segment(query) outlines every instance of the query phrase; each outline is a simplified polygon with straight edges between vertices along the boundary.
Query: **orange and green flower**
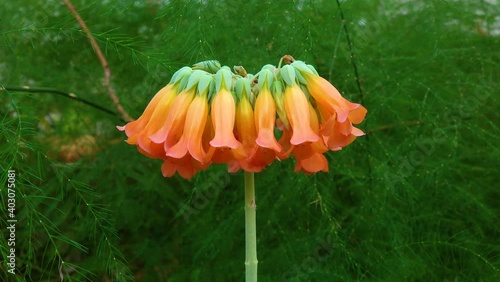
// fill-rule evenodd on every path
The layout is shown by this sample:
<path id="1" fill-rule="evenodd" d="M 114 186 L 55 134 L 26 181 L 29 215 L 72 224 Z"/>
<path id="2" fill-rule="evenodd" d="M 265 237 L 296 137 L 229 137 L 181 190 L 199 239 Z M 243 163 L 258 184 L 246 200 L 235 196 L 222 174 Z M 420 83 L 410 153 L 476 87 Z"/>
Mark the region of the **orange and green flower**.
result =
<path id="1" fill-rule="evenodd" d="M 178 173 L 181 177 L 189 179 L 199 171 L 207 169 L 212 163 L 226 163 L 230 172 L 241 170 L 249 172 L 259 172 L 275 161 L 282 161 L 292 156 L 296 160 L 295 171 L 301 171 L 308 174 L 329 170 L 326 152 L 339 150 L 350 144 L 358 137 L 364 135 L 363 131 L 354 126 L 361 123 L 365 118 L 367 111 L 362 105 L 347 101 L 330 82 L 320 76 L 313 67 L 302 62 L 292 60 L 286 65 L 276 67 L 267 64 L 257 75 L 248 74 L 240 69 L 233 74 L 228 67 L 222 66 L 216 61 L 198 63 L 193 68 L 185 67 L 176 72 L 169 83 L 154 96 L 140 117 L 136 120 L 118 128 L 127 135 L 127 143 L 137 146 L 139 152 L 149 157 L 163 160 L 161 171 L 165 177 L 170 177 Z"/>

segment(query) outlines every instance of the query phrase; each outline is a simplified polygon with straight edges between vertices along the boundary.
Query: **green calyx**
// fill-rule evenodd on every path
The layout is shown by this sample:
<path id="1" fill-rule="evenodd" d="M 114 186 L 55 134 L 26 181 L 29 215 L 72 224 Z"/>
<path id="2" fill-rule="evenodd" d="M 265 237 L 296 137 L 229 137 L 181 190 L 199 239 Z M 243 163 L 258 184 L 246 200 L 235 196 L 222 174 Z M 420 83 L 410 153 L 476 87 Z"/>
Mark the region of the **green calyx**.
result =
<path id="1" fill-rule="evenodd" d="M 309 77 L 319 75 L 313 66 L 306 64 L 302 61 L 294 60 L 279 68 L 273 65 L 269 64 L 264 65 L 257 75 L 248 74 L 242 66 L 234 66 L 234 74 L 228 66 L 222 66 L 217 60 L 208 60 L 194 64 L 192 68 L 186 66 L 176 71 L 169 82 L 175 86 L 176 91 L 194 91 L 199 95 L 207 95 L 210 101 L 214 95 L 224 89 L 230 92 L 237 101 L 244 99 L 248 99 L 252 103 L 259 92 L 265 89 L 271 91 L 277 107 L 278 114 L 286 127 L 288 124 L 284 108 L 283 99 L 284 88 L 288 86 L 293 86 L 299 84 L 302 88 L 307 97 L 310 97 L 306 87 Z"/>
<path id="2" fill-rule="evenodd" d="M 214 92 L 214 83 L 215 81 L 213 76 L 208 74 L 209 75 L 204 75 L 199 79 L 198 86 L 198 92 L 200 95 L 204 95 L 207 93 Z"/>
<path id="3" fill-rule="evenodd" d="M 192 73 L 193 71 L 191 68 L 186 66 L 187 67 L 184 67 L 175 72 L 170 82 L 169 83 L 177 84 L 184 80 L 187 80 Z"/>
<path id="4" fill-rule="evenodd" d="M 309 64 L 307 64 L 307 66 L 316 76 L 320 76 L 319 75 L 317 71 L 314 67 L 315 66 L 313 66 Z"/>
<path id="5" fill-rule="evenodd" d="M 251 95 L 251 80 L 247 78 L 239 78 L 236 80 L 236 84 L 235 89 L 238 100 L 247 99 L 249 99 L 250 101 Z"/>
<path id="6" fill-rule="evenodd" d="M 314 75 L 313 69 L 312 71 L 303 61 L 299 61 L 297 60 L 290 64 L 290 66 L 291 66 L 299 71 L 302 75 L 306 75 L 309 74 Z"/>
<path id="7" fill-rule="evenodd" d="M 218 70 L 215 77 L 216 88 L 216 92 L 218 92 L 223 88 L 230 90 L 232 85 L 232 73 L 229 68 L 230 67 L 225 66 Z"/>
<path id="8" fill-rule="evenodd" d="M 266 68 L 267 69 L 262 69 L 260 73 L 259 72 L 258 83 L 259 89 L 261 90 L 265 88 L 269 89 L 271 87 L 274 80 L 274 75 L 272 71 Z"/>
<path id="9" fill-rule="evenodd" d="M 296 80 L 295 69 L 290 65 L 286 65 L 282 67 L 281 66 L 280 73 L 281 77 L 287 85 L 292 86 L 296 84 Z"/>
<path id="10" fill-rule="evenodd" d="M 194 70 L 190 76 L 188 80 L 188 82 L 186 86 L 186 90 L 189 90 L 197 85 L 202 77 L 208 75 L 209 75 L 206 71 L 198 70 Z"/>

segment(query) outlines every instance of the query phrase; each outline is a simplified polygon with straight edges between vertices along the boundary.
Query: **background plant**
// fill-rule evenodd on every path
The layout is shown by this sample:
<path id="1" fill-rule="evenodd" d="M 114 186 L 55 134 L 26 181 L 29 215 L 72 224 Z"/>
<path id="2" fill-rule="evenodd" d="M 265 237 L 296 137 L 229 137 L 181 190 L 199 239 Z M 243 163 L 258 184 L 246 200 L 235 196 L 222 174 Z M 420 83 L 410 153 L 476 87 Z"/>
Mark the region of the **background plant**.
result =
<path id="1" fill-rule="evenodd" d="M 362 103 L 370 112 L 361 127 L 368 134 L 344 150 L 328 154 L 330 173 L 309 177 L 293 173 L 293 160 L 276 163 L 259 175 L 256 185 L 258 204 L 259 276 L 262 281 L 498 281 L 500 274 L 498 162 L 499 154 L 498 104 L 499 66 L 500 4 L 496 1 L 394 1 L 188 1 L 72 1 L 102 49 L 111 69 L 111 82 L 124 107 L 132 117 L 138 117 L 154 93 L 167 83 L 175 69 L 203 60 L 218 59 L 222 64 L 241 65 L 254 74 L 264 63 L 273 63 L 285 53 L 315 65 L 320 74 L 335 84 L 350 101 Z M 68 281 L 129 281 L 235 281 L 243 274 L 244 243 L 242 173 L 225 176 L 222 166 L 214 166 L 188 182 L 178 177 L 164 179 L 158 170 L 160 163 L 144 158 L 124 143 L 114 126 L 123 122 L 117 117 L 54 94 L 1 90 L 0 163 L 3 172 L 12 167 L 18 171 L 17 277 L 8 274 L 2 262 L 2 278 L 6 281 L 59 281 L 61 276 Z M 48 87 L 70 93 L 115 111 L 103 82 L 103 69 L 79 24 L 60 1 L 20 1 L 3 2 L 0 12 L 0 83 L 2 87 Z M 2 188 L 0 220 L 5 227 L 6 196 Z M 3 227 L 0 248 L 3 260 L 7 254 L 6 231 Z M 2 187 L 8 177 L 2 173 Z"/>

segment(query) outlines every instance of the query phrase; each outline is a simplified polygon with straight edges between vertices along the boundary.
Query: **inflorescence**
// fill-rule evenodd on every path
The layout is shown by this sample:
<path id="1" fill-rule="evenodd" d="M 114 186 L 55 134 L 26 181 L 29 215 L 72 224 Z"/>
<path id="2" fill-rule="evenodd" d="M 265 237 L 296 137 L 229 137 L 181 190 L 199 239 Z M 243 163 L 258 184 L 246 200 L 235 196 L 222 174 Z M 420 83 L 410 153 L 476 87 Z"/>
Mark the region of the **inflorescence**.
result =
<path id="1" fill-rule="evenodd" d="M 189 179 L 200 170 L 207 169 L 211 163 L 227 163 L 229 172 L 235 172 L 241 169 L 250 172 L 259 172 L 276 160 L 284 160 L 292 155 L 296 160 L 295 171 L 302 171 L 309 174 L 321 171 L 328 172 L 328 162 L 323 153 L 342 149 L 364 133 L 352 125 L 362 123 L 367 111 L 362 105 L 350 102 L 344 98 L 330 82 L 319 76 L 314 67 L 287 55 L 283 57 L 278 68 L 272 65 L 266 65 L 255 75 L 249 74 L 241 67 L 235 65 L 233 74 L 228 66 L 221 66 L 218 61 L 207 61 L 196 64 L 192 67 L 183 67 L 174 74 L 170 82 L 155 95 L 139 118 L 117 129 L 125 132 L 128 138 L 125 142 L 137 146 L 140 152 L 149 157 L 163 160 L 162 172 L 165 177 L 172 177 L 176 172 L 181 176 Z M 283 60 L 286 64 L 281 66 Z"/>

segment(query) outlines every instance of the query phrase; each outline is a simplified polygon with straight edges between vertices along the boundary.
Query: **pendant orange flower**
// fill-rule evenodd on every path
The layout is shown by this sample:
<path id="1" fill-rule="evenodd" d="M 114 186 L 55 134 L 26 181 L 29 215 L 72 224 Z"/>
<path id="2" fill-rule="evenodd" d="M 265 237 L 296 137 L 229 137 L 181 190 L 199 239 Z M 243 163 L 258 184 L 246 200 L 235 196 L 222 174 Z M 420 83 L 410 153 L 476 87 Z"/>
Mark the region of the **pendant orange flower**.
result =
<path id="1" fill-rule="evenodd" d="M 188 179 L 192 177 L 199 171 L 207 169 L 212 163 L 227 163 L 229 172 L 235 172 L 241 169 L 250 172 L 259 172 L 276 160 L 284 160 L 292 156 L 296 159 L 295 170 L 309 174 L 321 171 L 328 172 L 328 161 L 324 154 L 329 150 L 334 151 L 342 149 L 364 133 L 354 125 L 361 123 L 367 114 L 366 108 L 359 104 L 350 102 L 341 95 L 336 88 L 318 74 L 313 67 L 287 57 L 287 65 L 275 67 L 268 64 L 255 76 L 239 68 L 233 74 L 228 67 L 221 67 L 217 61 L 197 63 L 194 68 L 184 67 L 174 74 L 171 81 L 156 94 L 138 119 L 118 128 L 127 134 L 127 143 L 136 146 L 141 153 L 149 157 L 163 160 L 161 171 L 165 177 L 170 177 L 177 173 L 182 177 Z M 277 140 L 276 135 L 282 136 Z"/>

